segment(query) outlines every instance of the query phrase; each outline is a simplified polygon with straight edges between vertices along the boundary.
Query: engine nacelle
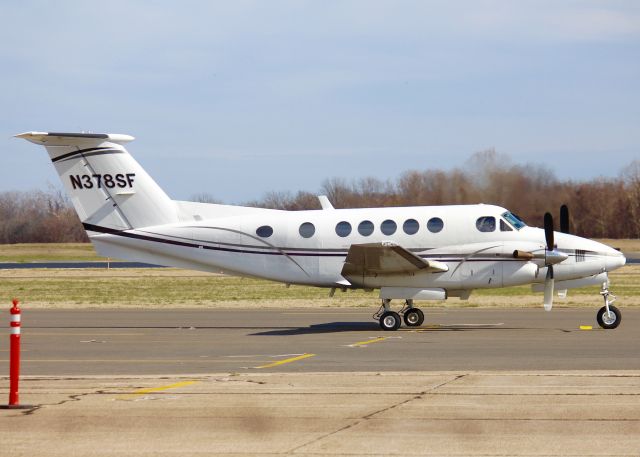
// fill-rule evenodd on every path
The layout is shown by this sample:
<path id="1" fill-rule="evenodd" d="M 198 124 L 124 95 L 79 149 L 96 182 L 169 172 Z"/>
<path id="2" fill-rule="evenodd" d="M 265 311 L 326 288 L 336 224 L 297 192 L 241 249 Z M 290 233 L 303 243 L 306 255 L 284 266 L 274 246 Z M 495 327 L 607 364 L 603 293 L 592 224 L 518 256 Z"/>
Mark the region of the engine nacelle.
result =
<path id="1" fill-rule="evenodd" d="M 528 263 L 512 262 L 505 262 L 503 269 L 503 286 L 514 286 L 518 285 L 529 284 L 535 280 L 538 273 L 539 267 L 533 263 L 527 262 Z"/>

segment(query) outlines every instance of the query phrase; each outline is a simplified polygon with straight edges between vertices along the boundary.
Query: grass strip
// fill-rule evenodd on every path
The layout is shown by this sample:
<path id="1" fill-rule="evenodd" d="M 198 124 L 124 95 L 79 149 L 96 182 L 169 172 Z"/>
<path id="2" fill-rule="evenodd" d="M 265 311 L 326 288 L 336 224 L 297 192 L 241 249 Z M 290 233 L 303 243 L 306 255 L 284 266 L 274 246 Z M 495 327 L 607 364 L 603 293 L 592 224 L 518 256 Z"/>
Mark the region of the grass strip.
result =
<path id="1" fill-rule="evenodd" d="M 8 302 L 14 297 L 20 298 L 26 308 L 65 308 L 118 307 L 143 308 L 180 307 L 260 308 L 269 307 L 377 307 L 379 301 L 377 292 L 368 293 L 360 290 L 336 293 L 333 298 L 328 298 L 328 289 L 300 286 L 286 287 L 282 284 L 263 280 L 235 277 L 173 269 L 132 269 L 118 270 L 96 269 L 26 269 L 22 270 L 0 270 L 0 299 Z M 422 302 L 421 306 L 470 307 L 541 307 L 542 293 L 533 294 L 528 286 L 507 288 L 476 290 L 468 301 L 450 299 L 444 302 Z M 628 265 L 611 274 L 611 291 L 617 295 L 621 306 L 640 306 L 640 265 Z M 568 299 L 555 299 L 555 306 L 595 306 L 601 302 L 598 286 L 570 290 Z"/>

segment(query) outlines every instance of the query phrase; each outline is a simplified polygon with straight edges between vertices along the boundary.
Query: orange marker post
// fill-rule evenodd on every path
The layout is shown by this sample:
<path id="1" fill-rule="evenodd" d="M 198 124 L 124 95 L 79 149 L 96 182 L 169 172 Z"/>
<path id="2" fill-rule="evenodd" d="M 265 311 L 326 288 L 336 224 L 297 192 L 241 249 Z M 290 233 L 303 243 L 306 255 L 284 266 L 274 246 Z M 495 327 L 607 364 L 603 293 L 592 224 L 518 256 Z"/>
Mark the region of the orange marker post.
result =
<path id="1" fill-rule="evenodd" d="M 9 402 L 6 408 L 11 409 L 31 408 L 31 406 L 19 405 L 19 385 L 20 363 L 20 346 L 21 324 L 21 311 L 19 307 L 19 301 L 13 298 L 12 302 L 13 306 L 10 311 L 10 377 Z"/>

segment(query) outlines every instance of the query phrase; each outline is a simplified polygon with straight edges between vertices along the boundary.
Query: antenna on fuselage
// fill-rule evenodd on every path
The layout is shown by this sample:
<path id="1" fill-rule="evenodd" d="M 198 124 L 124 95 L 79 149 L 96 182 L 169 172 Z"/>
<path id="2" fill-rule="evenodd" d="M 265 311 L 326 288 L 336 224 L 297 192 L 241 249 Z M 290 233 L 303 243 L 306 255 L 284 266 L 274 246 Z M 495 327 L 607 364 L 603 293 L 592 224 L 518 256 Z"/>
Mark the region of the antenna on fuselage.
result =
<path id="1" fill-rule="evenodd" d="M 330 201 L 327 196 L 323 195 L 322 195 L 317 196 L 317 197 L 323 210 L 333 210 L 335 209 L 331 202 Z"/>

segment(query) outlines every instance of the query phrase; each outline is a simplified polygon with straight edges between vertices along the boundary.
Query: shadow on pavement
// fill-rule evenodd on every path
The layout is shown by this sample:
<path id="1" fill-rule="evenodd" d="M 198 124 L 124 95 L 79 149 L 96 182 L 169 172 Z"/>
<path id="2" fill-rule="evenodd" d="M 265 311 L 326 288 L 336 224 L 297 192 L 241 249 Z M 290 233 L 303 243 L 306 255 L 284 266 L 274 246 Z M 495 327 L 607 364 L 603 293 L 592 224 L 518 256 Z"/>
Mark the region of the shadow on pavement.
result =
<path id="1" fill-rule="evenodd" d="M 302 327 L 283 329 L 279 329 L 249 334 L 252 336 L 276 336 L 297 335 L 310 334 L 333 333 L 343 332 L 374 331 L 380 331 L 380 327 L 378 323 L 374 322 L 331 322 Z"/>

